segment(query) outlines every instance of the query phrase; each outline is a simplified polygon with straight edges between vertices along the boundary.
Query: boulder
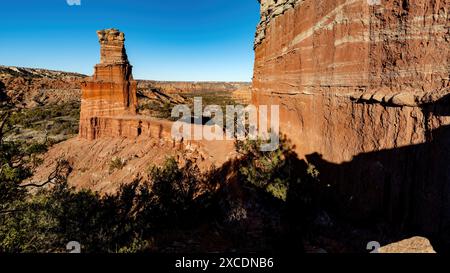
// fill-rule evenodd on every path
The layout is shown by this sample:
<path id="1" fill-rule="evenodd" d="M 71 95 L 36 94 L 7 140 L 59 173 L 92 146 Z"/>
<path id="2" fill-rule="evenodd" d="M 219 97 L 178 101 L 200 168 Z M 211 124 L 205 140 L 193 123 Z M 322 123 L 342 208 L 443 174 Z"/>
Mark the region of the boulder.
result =
<path id="1" fill-rule="evenodd" d="M 430 242 L 427 238 L 419 237 L 415 237 L 403 240 L 399 242 L 394 243 L 384 246 L 379 249 L 379 253 L 436 253 L 433 248 Z"/>

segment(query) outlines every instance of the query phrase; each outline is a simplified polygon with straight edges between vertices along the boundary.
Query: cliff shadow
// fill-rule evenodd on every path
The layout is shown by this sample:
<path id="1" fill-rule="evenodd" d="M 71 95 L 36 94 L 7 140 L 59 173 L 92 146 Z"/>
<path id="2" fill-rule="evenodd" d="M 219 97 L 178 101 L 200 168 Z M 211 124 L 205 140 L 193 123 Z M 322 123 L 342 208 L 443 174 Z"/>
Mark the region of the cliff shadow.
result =
<path id="1" fill-rule="evenodd" d="M 337 164 L 324 160 L 320 154 L 311 154 L 306 156 L 308 162 L 316 166 L 320 174 L 320 180 L 330 185 L 330 190 L 323 198 L 323 204 L 331 212 L 353 223 L 370 227 L 380 230 L 380 238 L 373 238 L 372 241 L 379 241 L 383 244 L 413 236 L 419 235 L 429 237 L 437 251 L 450 252 L 450 125 L 444 125 L 436 129 L 427 130 L 425 143 L 403 147 L 358 154 L 351 161 Z M 429 128 L 428 122 L 431 116 L 450 116 L 450 94 L 434 103 L 425 105 L 421 108 L 425 117 L 425 128 Z"/>

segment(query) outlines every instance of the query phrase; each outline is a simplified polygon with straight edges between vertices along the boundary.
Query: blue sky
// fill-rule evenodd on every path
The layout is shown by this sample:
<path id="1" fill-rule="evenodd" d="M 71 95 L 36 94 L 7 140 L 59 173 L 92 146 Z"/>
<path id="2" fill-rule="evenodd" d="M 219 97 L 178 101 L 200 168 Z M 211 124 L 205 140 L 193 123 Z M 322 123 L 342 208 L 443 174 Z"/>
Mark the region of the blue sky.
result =
<path id="1" fill-rule="evenodd" d="M 99 46 L 96 34 L 96 30 L 115 27 L 125 32 L 127 52 L 134 69 L 134 77 L 138 79 L 172 80 L 183 81 L 251 81 L 254 60 L 253 43 L 255 29 L 259 19 L 259 3 L 255 0 L 81 0 L 81 6 L 69 6 L 65 0 L 15 0 L 13 1 L 1 1 L 0 16 L 0 64 L 5 65 L 43 68 L 79 72 L 89 75 L 93 73 L 93 66 L 99 62 Z"/>

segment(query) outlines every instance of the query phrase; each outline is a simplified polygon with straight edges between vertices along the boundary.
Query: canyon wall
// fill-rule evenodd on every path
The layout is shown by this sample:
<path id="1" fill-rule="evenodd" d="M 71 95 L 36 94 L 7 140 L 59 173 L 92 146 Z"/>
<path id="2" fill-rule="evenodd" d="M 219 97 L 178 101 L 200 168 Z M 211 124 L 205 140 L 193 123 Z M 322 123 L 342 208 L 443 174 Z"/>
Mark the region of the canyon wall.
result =
<path id="1" fill-rule="evenodd" d="M 261 20 L 257 30 L 255 42 L 255 59 L 252 100 L 256 105 L 280 104 L 281 129 L 293 143 L 299 156 L 315 165 L 321 173 L 321 179 L 330 185 L 330 191 L 336 209 L 358 219 L 387 221 L 400 229 L 420 231 L 450 241 L 450 113 L 449 109 L 450 37 L 448 12 L 450 1 L 444 0 L 261 0 Z"/>

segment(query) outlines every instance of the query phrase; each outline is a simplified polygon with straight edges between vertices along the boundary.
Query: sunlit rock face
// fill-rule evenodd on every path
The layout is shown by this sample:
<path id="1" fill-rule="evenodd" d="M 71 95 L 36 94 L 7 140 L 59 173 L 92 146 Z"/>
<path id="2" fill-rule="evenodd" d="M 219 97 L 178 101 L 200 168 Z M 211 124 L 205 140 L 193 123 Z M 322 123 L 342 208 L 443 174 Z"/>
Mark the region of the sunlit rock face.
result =
<path id="1" fill-rule="evenodd" d="M 137 113 L 138 104 L 137 97 L 137 82 L 133 80 L 132 71 L 132 67 L 128 60 L 124 44 L 125 40 L 125 35 L 121 32 L 115 29 L 102 30 L 97 32 L 100 44 L 100 51 L 101 59 L 100 63 L 95 66 L 95 74 L 82 83 L 82 97 L 81 104 L 79 137 L 88 140 L 96 140 L 102 138 L 136 138 L 141 136 L 145 138 L 164 141 L 179 145 L 188 145 L 192 144 L 190 140 L 177 139 L 176 144 L 172 134 L 172 122 L 155 118 Z"/>
<path id="2" fill-rule="evenodd" d="M 128 63 L 128 60 L 124 44 L 125 40 L 125 34 L 115 29 L 109 29 L 97 31 L 97 33 L 101 47 L 101 64 L 123 64 Z"/>
<path id="3" fill-rule="evenodd" d="M 124 44 L 125 40 L 124 34 L 115 29 L 108 29 L 97 32 L 101 48 L 101 62 L 95 66 L 95 71 L 94 75 L 82 84 L 82 99 L 80 119 L 80 136 L 89 139 L 96 139 L 96 126 L 98 126 L 99 118 L 106 117 L 110 118 L 120 116 L 136 115 L 137 103 L 136 89 L 137 83 L 133 80 L 132 71 L 132 66 L 129 64 Z M 112 131 L 119 131 L 121 128 L 108 128 Z"/>
<path id="4" fill-rule="evenodd" d="M 377 219 L 381 217 L 402 226 L 414 227 L 432 235 L 450 233 L 450 141 L 449 81 L 450 67 L 449 1 L 408 0 L 261 0 L 261 21 L 257 29 L 255 44 L 255 61 L 252 100 L 255 105 L 280 104 L 281 129 L 295 145 L 298 156 L 318 166 L 323 181 L 331 184 L 330 190 L 338 201 L 336 207 L 353 214 L 355 218 Z"/>

